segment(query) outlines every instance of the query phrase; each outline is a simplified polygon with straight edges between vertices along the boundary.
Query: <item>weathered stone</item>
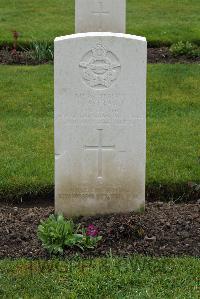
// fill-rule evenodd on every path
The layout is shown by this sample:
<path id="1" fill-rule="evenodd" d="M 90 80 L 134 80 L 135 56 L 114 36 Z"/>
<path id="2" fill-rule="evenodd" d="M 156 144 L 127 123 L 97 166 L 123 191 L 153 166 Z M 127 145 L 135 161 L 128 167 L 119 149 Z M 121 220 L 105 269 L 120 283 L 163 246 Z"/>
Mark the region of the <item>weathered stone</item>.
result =
<path id="1" fill-rule="evenodd" d="M 117 212 L 126 212 L 140 209 L 144 206 L 145 196 L 145 160 L 146 138 L 146 43 L 145 38 L 128 35 L 111 33 L 86 33 L 56 38 L 55 43 L 55 164 L 55 208 L 57 213 L 63 213 L 68 216 L 88 215 Z"/>
<path id="2" fill-rule="evenodd" d="M 88 32 L 112 32 L 125 33 L 126 29 L 126 0 L 75 0 L 75 33 Z"/>

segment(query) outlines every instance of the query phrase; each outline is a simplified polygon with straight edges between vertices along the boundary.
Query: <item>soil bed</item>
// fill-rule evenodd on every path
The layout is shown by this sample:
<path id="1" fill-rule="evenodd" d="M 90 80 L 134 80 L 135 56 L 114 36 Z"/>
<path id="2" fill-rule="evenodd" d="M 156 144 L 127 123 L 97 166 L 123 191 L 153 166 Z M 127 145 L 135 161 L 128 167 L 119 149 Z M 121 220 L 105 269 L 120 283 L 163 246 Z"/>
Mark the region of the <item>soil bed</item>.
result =
<path id="1" fill-rule="evenodd" d="M 82 253 L 79 249 L 70 249 L 65 251 L 64 255 L 65 259 L 78 253 L 82 256 L 101 256 L 109 254 L 111 248 L 113 254 L 126 255 L 135 253 L 153 256 L 175 256 L 183 255 L 200 256 L 200 203 L 181 203 L 179 204 L 158 202 L 147 203 L 145 212 L 141 214 L 134 213 L 89 217 L 80 217 L 74 222 L 81 223 L 84 227 L 92 223 L 98 228 L 103 238 L 98 247 L 94 250 L 86 251 Z M 21 257 L 44 258 L 49 258 L 48 254 L 42 247 L 36 236 L 36 232 L 40 219 L 44 219 L 54 212 L 53 206 L 21 207 L 10 206 L 3 204 L 0 207 L 0 258 L 8 257 L 17 258 Z"/>
<path id="2" fill-rule="evenodd" d="M 174 57 L 170 52 L 168 47 L 163 47 L 159 48 L 148 48 L 148 63 L 199 63 L 200 61 L 200 57 L 188 57 L 183 55 L 181 56 Z M 49 61 L 44 59 L 40 62 L 32 57 L 31 52 L 26 51 L 18 51 L 16 52 L 10 49 L 0 49 L 0 64 L 6 64 L 29 65 L 33 65 L 49 63 Z"/>

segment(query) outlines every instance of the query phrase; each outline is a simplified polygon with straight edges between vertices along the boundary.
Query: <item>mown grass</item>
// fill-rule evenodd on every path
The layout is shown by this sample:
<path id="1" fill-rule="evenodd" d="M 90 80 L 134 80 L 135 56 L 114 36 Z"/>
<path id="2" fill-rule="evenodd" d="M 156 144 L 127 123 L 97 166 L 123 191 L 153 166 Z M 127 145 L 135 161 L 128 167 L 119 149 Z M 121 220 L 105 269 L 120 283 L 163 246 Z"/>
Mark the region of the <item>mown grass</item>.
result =
<path id="1" fill-rule="evenodd" d="M 18 198 L 23 197 L 27 194 L 36 196 L 39 191 L 42 195 L 53 190 L 54 159 L 53 154 L 53 65 L 42 65 L 33 67 L 19 66 L 1 66 L 0 71 L 1 92 L 0 97 L 0 127 L 1 131 L 0 148 L 1 155 L 0 164 L 0 198 Z M 198 65 L 180 65 L 149 65 L 148 70 L 147 120 L 147 175 L 146 184 L 150 186 L 155 184 L 171 186 L 181 184 L 185 184 L 189 181 L 198 182 L 200 178 L 199 161 L 200 154 L 199 143 L 199 120 L 200 116 L 199 87 L 200 74 Z"/>
<path id="2" fill-rule="evenodd" d="M 98 258 L 85 260 L 76 258 L 67 261 L 51 260 L 47 261 L 37 260 L 1 260 L 0 263 L 0 294 L 1 298 L 88 298 L 129 298 L 174 299 L 197 299 L 200 295 L 200 281 L 199 277 L 200 265 L 200 259 L 188 257 L 182 258 L 161 258 L 157 259 L 153 258 L 136 256 L 128 258 L 119 258 L 110 256 L 106 258 Z"/>
<path id="3" fill-rule="evenodd" d="M 42 189 L 43 192 L 50 189 L 53 182 L 54 152 L 53 145 L 53 70 L 52 66 L 35 67 L 6 67 L 1 67 L 0 74 L 1 87 L 0 100 L 0 112 L 1 132 L 0 149 L 1 153 L 0 166 L 0 194 L 5 194 L 5 196 L 18 197 L 26 193 L 37 193 Z"/>
<path id="4" fill-rule="evenodd" d="M 181 183 L 195 180 L 200 181 L 200 165 L 199 130 L 200 108 L 199 95 L 200 89 L 199 82 L 200 76 L 199 69 L 199 65 L 180 65 L 155 65 L 149 66 L 148 79 L 147 112 L 147 182 L 176 183 Z"/>
<path id="5" fill-rule="evenodd" d="M 143 0 L 139 1 L 135 0 L 127 0 L 127 32 L 133 34 L 146 36 L 149 43 L 156 45 L 161 44 L 170 44 L 181 40 L 186 41 L 196 42 L 200 43 L 200 4 L 199 0 L 180 0 L 176 1 L 168 0 Z M 33 0 L 35 1 L 21 0 L 16 1 L 10 0 L 0 0 L 0 43 L 11 42 L 12 38 L 11 30 L 15 30 L 21 33 L 20 41 L 24 43 L 34 39 L 38 41 L 51 41 L 57 36 L 74 33 L 74 0 Z"/>

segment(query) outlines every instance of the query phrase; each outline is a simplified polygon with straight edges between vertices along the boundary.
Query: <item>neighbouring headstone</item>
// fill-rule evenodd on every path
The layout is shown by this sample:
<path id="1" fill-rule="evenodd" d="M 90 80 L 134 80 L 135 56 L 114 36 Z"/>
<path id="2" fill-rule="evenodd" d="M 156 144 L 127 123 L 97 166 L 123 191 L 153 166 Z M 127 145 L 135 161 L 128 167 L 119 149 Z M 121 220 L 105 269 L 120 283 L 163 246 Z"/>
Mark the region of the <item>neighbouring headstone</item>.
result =
<path id="1" fill-rule="evenodd" d="M 55 38 L 55 63 L 54 68 L 55 78 L 55 213 L 62 213 L 67 216 L 89 215 L 138 210 L 144 207 L 145 197 L 145 168 L 146 134 L 146 67 L 147 47 L 145 38 L 130 35 L 115 33 L 86 33 Z"/>
<path id="2" fill-rule="evenodd" d="M 75 33 L 90 32 L 112 32 L 125 33 L 126 29 L 126 0 L 76 0 L 75 3 L 76 8 L 75 9 Z"/>

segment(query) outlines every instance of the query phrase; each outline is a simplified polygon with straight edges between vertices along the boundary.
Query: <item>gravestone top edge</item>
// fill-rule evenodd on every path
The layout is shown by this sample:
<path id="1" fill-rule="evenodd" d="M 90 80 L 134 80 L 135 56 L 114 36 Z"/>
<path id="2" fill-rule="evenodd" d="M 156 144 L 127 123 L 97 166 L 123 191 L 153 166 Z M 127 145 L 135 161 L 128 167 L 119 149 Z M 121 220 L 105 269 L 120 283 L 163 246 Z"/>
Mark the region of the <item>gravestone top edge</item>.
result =
<path id="1" fill-rule="evenodd" d="M 146 42 L 146 38 L 145 37 L 133 35 L 120 33 L 104 32 L 89 32 L 87 33 L 80 33 L 63 36 L 57 37 L 54 40 L 54 42 L 57 42 L 72 39 L 88 37 L 114 37 L 123 38 L 140 41 L 145 42 Z"/>

